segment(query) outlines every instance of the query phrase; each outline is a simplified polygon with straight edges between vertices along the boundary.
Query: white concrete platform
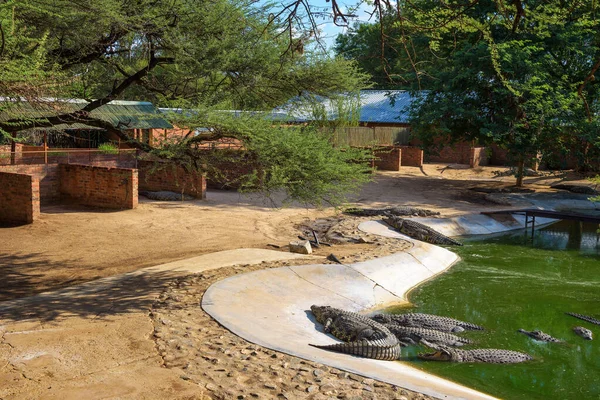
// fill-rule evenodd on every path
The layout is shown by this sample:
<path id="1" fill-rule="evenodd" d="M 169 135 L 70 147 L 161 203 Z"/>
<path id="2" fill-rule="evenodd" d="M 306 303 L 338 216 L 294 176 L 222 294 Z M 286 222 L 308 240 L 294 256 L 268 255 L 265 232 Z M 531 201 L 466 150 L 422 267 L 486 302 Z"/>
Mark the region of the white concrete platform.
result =
<path id="1" fill-rule="evenodd" d="M 305 265 L 255 271 L 247 274 L 232 276 L 211 286 L 203 296 L 202 308 L 228 329 L 245 339 L 265 347 L 393 384 L 440 398 L 449 399 L 492 399 L 493 397 L 413 368 L 409 363 L 381 361 L 350 356 L 314 348 L 308 344 L 330 344 L 338 341 L 320 331 L 309 311 L 311 304 L 330 305 L 348 310 L 360 311 L 406 301 L 406 293 L 414 286 L 444 271 L 458 260 L 458 256 L 443 248 L 411 240 L 413 247 L 406 252 L 349 265 Z M 374 229 L 388 230 L 397 237 L 402 236 L 388 229 L 382 224 L 372 221 Z"/>
<path id="2" fill-rule="evenodd" d="M 482 235 L 492 234 L 525 228 L 525 216 L 521 215 L 515 214 L 505 220 L 499 221 L 486 215 L 480 214 L 468 214 L 451 218 L 411 218 L 414 220 L 422 223 L 447 236 Z M 558 221 L 555 219 L 536 217 L 536 227 L 540 227 Z"/>

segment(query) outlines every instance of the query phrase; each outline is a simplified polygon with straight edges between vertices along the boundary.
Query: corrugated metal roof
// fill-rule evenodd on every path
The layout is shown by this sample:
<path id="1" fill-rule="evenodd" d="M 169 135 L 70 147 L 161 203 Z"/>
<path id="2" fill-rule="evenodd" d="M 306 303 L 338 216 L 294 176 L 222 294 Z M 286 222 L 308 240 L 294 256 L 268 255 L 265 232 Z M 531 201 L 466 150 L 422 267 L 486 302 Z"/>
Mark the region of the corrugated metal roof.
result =
<path id="1" fill-rule="evenodd" d="M 407 106 L 408 108 L 414 99 L 408 91 L 398 90 L 362 90 L 359 97 L 361 106 L 360 111 L 359 122 L 364 123 L 401 123 L 405 124 L 409 123 Z M 279 119 L 284 116 L 293 121 L 300 122 L 309 121 L 313 119 L 312 113 L 308 109 L 298 108 L 295 104 L 297 100 L 292 102 L 274 110 L 272 114 L 275 118 Z M 329 119 L 335 119 L 337 116 L 337 110 L 329 98 L 323 98 L 320 100 L 324 107 Z"/>
<path id="2" fill-rule="evenodd" d="M 161 116 L 156 108 L 149 102 L 125 101 L 113 101 L 92 111 L 90 116 L 111 123 L 115 128 L 126 129 L 170 129 L 174 127 Z M 17 116 L 24 118 L 38 118 L 76 111 L 84 107 L 88 102 L 84 100 L 78 100 L 48 99 L 34 103 L 23 101 L 14 102 L 5 100 L 0 106 L 0 122 L 15 118 Z M 50 128 L 38 128 L 55 130 L 72 129 L 99 129 L 80 123 L 56 125 Z"/>

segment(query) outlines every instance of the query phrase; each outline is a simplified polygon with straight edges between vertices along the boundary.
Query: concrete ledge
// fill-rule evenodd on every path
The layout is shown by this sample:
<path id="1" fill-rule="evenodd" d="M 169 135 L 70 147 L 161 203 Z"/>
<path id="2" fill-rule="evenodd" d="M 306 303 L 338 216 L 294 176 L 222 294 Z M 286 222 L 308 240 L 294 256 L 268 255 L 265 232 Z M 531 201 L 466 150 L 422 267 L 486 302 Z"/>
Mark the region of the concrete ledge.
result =
<path id="1" fill-rule="evenodd" d="M 334 353 L 309 346 L 309 344 L 330 344 L 338 341 L 318 330 L 309 311 L 311 304 L 325 304 L 349 310 L 358 311 L 406 301 L 405 295 L 412 287 L 444 271 L 458 260 L 458 256 L 448 250 L 428 244 L 410 240 L 414 244 L 410 251 L 350 265 L 307 265 L 255 271 L 247 274 L 233 276 L 212 285 L 205 293 L 202 303 L 203 309 L 219 322 L 234 333 L 250 341 L 265 347 L 393 384 L 440 398 L 493 399 L 487 395 L 416 369 L 405 363 L 373 360 Z M 372 221 L 376 229 L 385 228 L 382 224 Z"/>

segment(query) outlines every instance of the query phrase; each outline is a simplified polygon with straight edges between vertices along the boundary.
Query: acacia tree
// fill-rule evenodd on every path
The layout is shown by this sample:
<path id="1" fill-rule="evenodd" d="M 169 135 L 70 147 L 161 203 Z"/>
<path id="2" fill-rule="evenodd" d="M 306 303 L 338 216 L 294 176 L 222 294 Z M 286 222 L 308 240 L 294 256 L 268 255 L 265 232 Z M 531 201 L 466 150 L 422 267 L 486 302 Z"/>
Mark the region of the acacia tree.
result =
<path id="1" fill-rule="evenodd" d="M 207 169 L 197 150 L 198 143 L 228 137 L 242 141 L 245 148 L 262 166 L 260 179 L 252 180 L 252 187 L 267 190 L 286 189 L 291 197 L 310 201 L 311 186 L 314 190 L 313 202 L 339 201 L 342 191 L 353 187 L 351 182 L 364 182 L 363 153 L 335 148 L 322 138 L 297 129 L 282 132 L 276 125 L 257 120 L 221 123 L 199 110 L 224 109 L 267 110 L 305 92 L 326 95 L 342 91 L 359 89 L 367 83 L 365 75 L 358 73 L 352 62 L 304 51 L 298 40 L 311 40 L 296 30 L 288 14 L 275 15 L 270 7 L 258 7 L 255 1 L 201 0 L 156 1 L 152 0 L 83 0 L 75 2 L 66 0 L 19 0 L 0 4 L 0 95 L 4 100 L 0 106 L 0 133 L 15 143 L 20 133 L 34 127 L 50 127 L 60 124 L 80 123 L 105 129 L 138 148 L 183 164 L 188 168 Z M 93 110 L 115 99 L 150 100 L 161 106 L 185 108 L 193 111 L 195 126 L 209 127 L 211 134 L 188 137 L 163 149 L 135 141 L 124 133 L 125 126 L 117 126 L 92 116 Z M 62 99 L 77 98 L 91 99 L 82 108 L 74 110 L 72 104 L 48 98 Z M 302 155 L 308 151 L 306 136 L 314 139 L 314 161 Z M 22 113 L 23 100 L 38 113 Z M 314 170 L 314 166 L 339 173 L 321 174 Z M 266 136 L 274 147 L 263 145 Z M 289 155 L 283 158 L 278 156 L 278 150 Z M 302 176 L 301 170 L 313 172 Z M 246 129 L 252 123 L 256 130 Z M 347 164 L 349 157 L 356 162 Z"/>
<path id="2" fill-rule="evenodd" d="M 421 139 L 426 148 L 434 143 L 471 140 L 484 144 L 495 143 L 507 149 L 519 168 L 517 183 L 521 185 L 524 163 L 541 151 L 547 154 L 567 151 L 568 147 L 575 147 L 581 155 L 580 164 L 584 166 L 598 156 L 600 148 L 598 122 L 600 51 L 599 23 L 596 18 L 596 6 L 594 2 L 520 1 L 505 2 L 497 0 L 451 1 L 407 1 L 374 3 L 396 18 L 379 18 L 380 40 L 385 43 L 386 54 L 393 53 L 393 62 L 386 73 L 391 76 L 394 72 L 409 82 L 415 90 L 427 89 L 412 109 L 413 133 Z M 356 36 L 337 43 L 357 43 L 371 39 L 375 27 L 349 33 Z M 406 71 L 415 70 L 412 77 Z"/>

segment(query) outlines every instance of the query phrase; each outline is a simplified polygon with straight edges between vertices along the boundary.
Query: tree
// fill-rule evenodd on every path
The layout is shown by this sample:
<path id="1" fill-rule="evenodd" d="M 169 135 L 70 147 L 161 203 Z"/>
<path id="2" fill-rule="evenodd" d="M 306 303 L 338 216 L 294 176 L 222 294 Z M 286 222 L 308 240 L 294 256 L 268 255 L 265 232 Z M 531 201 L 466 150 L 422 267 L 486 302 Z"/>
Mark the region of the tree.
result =
<path id="1" fill-rule="evenodd" d="M 600 77 L 600 27 L 596 17 L 596 6 L 594 2 L 534 1 L 439 1 L 418 0 L 397 3 L 394 7 L 388 2 L 375 3 L 387 10 L 386 18 L 380 19 L 381 39 L 398 54 L 398 66 L 386 72 L 389 76 L 396 73 L 408 79 L 421 98 L 412 109 L 413 133 L 420 138 L 426 148 L 436 143 L 466 140 L 487 144 L 494 143 L 507 149 L 519 168 L 517 184 L 522 184 L 523 165 L 540 152 L 547 155 L 567 152 L 572 147 L 578 150 L 581 166 L 585 167 L 600 154 L 600 141 L 598 113 L 599 95 L 597 82 Z M 352 43 L 372 40 L 374 27 L 355 32 L 361 37 L 352 39 Z M 411 79 L 405 72 L 408 64 L 416 71 Z M 396 14 L 396 19 L 387 17 Z"/>
<path id="2" fill-rule="evenodd" d="M 267 110 L 305 92 L 326 95 L 349 90 L 354 91 L 366 85 L 366 76 L 358 73 L 353 63 L 304 50 L 301 41 L 311 41 L 310 36 L 296 30 L 284 15 L 274 16 L 269 6 L 258 7 L 255 1 L 201 0 L 156 1 L 152 0 L 83 0 L 75 2 L 66 0 L 19 0 L 0 4 L 0 95 L 6 100 L 1 104 L 0 134 L 16 143 L 20 133 L 34 127 L 51 127 L 58 124 L 80 123 L 105 129 L 139 148 L 198 168 L 202 166 L 196 147 L 199 142 L 229 137 L 242 140 L 247 151 L 262 164 L 263 176 L 252 184 L 263 189 L 288 188 L 292 197 L 309 201 L 308 191 L 298 191 L 298 169 L 283 168 L 284 163 L 294 162 L 313 173 L 302 178 L 307 186 L 313 185 L 315 202 L 335 201 L 341 197 L 333 185 L 328 186 L 327 178 L 313 170 L 300 145 L 309 138 L 315 141 L 315 154 L 324 170 L 340 172 L 332 175 L 341 188 L 347 188 L 352 178 L 364 181 L 360 164 L 345 164 L 345 157 L 351 155 L 360 161 L 360 154 L 324 145 L 322 138 L 298 129 L 282 132 L 276 125 L 269 129 L 263 122 L 253 122 L 258 132 L 252 133 L 235 126 L 247 124 L 239 120 L 226 126 L 211 118 L 197 118 L 196 122 L 218 134 L 197 136 L 169 144 L 169 149 L 157 149 L 128 137 L 120 128 L 90 115 L 91 111 L 115 99 L 150 100 L 159 105 L 189 109 L 196 115 L 203 115 L 199 110 L 224 109 Z M 90 98 L 84 108 L 73 110 L 72 104 L 47 99 Z M 291 152 L 285 160 L 277 156 L 277 149 L 258 144 L 267 137 L 283 151 Z M 39 113 L 23 114 L 20 107 L 24 100 Z M 284 136 L 295 146 L 287 147 L 279 138 Z"/>

